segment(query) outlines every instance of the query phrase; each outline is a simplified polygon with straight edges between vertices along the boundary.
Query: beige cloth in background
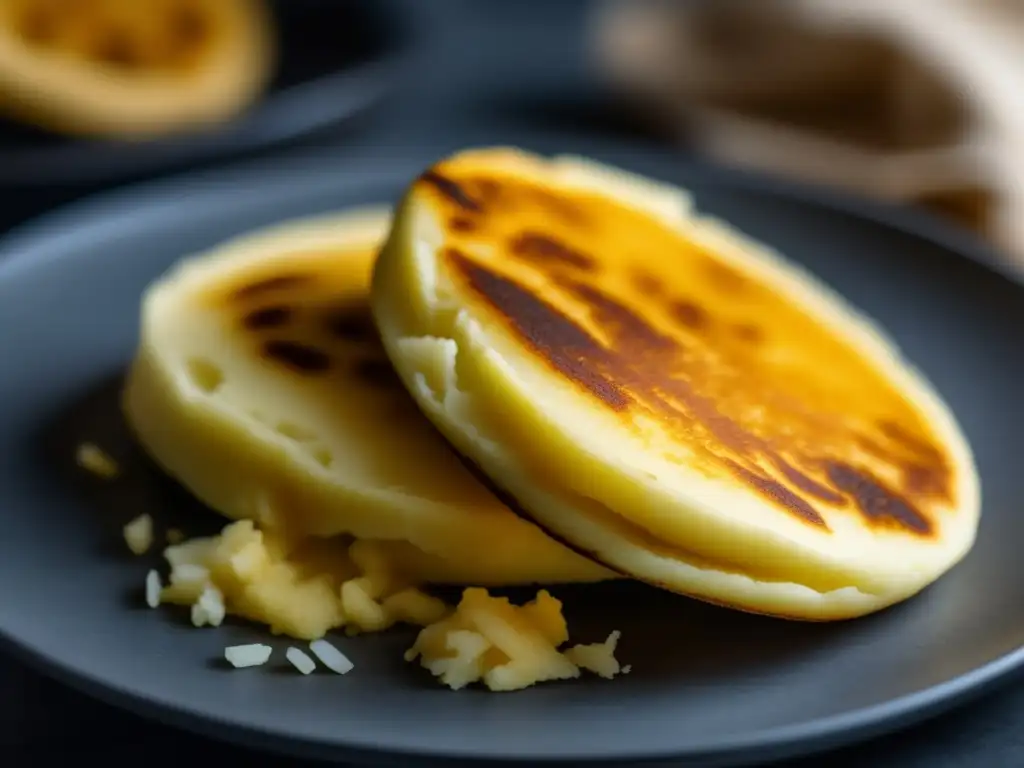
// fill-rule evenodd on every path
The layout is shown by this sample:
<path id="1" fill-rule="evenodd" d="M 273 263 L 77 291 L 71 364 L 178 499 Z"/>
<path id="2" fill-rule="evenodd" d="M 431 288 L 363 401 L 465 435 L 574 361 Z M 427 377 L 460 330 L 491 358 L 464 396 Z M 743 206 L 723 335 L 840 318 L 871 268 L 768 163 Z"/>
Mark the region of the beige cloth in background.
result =
<path id="1" fill-rule="evenodd" d="M 605 78 L 700 149 L 721 161 L 826 184 L 893 201 L 920 204 L 981 232 L 1024 269 L 1024 0 L 614 0 L 606 0 L 596 7 L 591 43 L 596 63 Z"/>

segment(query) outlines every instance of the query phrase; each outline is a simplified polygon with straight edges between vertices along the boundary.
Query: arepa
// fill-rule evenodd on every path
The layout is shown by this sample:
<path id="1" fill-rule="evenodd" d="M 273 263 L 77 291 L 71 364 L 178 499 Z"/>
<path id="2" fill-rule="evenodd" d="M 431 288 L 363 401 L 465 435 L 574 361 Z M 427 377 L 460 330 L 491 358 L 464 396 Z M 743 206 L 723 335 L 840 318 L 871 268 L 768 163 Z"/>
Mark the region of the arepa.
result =
<path id="1" fill-rule="evenodd" d="M 282 224 L 242 236 L 180 263 L 148 289 L 143 299 L 140 340 L 123 395 L 127 420 L 142 446 L 164 470 L 212 508 L 231 519 L 252 519 L 278 540 L 288 542 L 342 536 L 377 541 L 409 580 L 494 585 L 595 581 L 614 574 L 547 537 L 536 525 L 518 518 L 476 480 L 422 415 L 392 372 L 372 325 L 368 293 L 373 261 L 391 222 L 388 210 L 369 208 Z"/>
<path id="2" fill-rule="evenodd" d="M 830 620 L 860 616 L 910 597 L 955 565 L 972 546 L 980 516 L 980 487 L 970 448 L 950 409 L 879 328 L 809 273 L 722 223 L 697 212 L 685 191 L 578 158 L 545 159 L 512 149 L 468 150 L 437 163 L 410 184 L 375 269 L 373 314 L 388 356 L 417 403 L 459 452 L 527 516 L 582 553 L 624 574 L 673 591 L 744 610 L 797 619 Z"/>
<path id="3" fill-rule="evenodd" d="M 53 131 L 114 138 L 144 138 L 191 129 L 227 120 L 249 105 L 266 85 L 274 65 L 274 33 L 264 0 L 5 0 L 0 5 L 0 111 Z"/>

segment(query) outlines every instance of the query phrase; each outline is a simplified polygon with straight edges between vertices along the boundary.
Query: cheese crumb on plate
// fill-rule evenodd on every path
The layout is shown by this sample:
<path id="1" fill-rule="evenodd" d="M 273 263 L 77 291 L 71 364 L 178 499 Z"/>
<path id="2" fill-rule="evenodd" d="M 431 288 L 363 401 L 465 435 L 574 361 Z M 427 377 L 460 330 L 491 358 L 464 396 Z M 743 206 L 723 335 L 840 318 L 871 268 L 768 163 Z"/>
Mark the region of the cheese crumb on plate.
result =
<path id="1" fill-rule="evenodd" d="M 154 539 L 152 518 L 147 514 L 141 514 L 124 526 L 123 533 L 126 544 L 132 553 L 136 555 L 143 555 L 149 550 L 153 543 Z"/>
<path id="2" fill-rule="evenodd" d="M 337 674 L 342 675 L 346 674 L 352 670 L 354 666 L 350 659 L 335 647 L 324 640 L 316 640 L 310 643 L 310 649 L 320 662 L 329 669 Z"/>
<path id="3" fill-rule="evenodd" d="M 96 445 L 90 442 L 84 442 L 79 445 L 76 452 L 76 464 L 101 479 L 112 479 L 118 476 L 120 472 L 120 467 L 116 461 Z"/>
<path id="4" fill-rule="evenodd" d="M 295 647 L 290 647 L 286 652 L 286 658 L 301 674 L 307 675 L 315 671 L 316 665 L 312 658 L 300 649 Z"/>
<path id="5" fill-rule="evenodd" d="M 147 574 L 145 585 L 145 597 L 147 605 L 151 608 L 156 608 L 160 605 L 162 585 L 159 574 L 156 570 L 151 569 Z"/>
<path id="6" fill-rule="evenodd" d="M 268 662 L 272 653 L 271 646 L 263 644 L 246 644 L 248 645 L 229 646 L 224 649 L 225 660 L 235 668 L 244 668 L 264 665 Z"/>
<path id="7" fill-rule="evenodd" d="M 311 674 L 319 663 L 340 676 L 352 671 L 354 662 L 324 638 L 329 631 L 344 628 L 348 634 L 381 632 L 401 622 L 422 627 L 405 659 L 418 662 L 443 684 L 454 690 L 478 683 L 493 691 L 516 691 L 542 682 L 579 678 L 583 669 L 608 679 L 627 672 L 615 657 L 619 634 L 613 631 L 605 642 L 566 648 L 570 638 L 561 602 L 544 589 L 525 605 L 513 605 L 507 598 L 491 596 L 485 588 L 466 588 L 455 609 L 402 578 L 399 569 L 382 557 L 372 541 L 317 540 L 289 544 L 256 527 L 252 521 L 244 520 L 228 524 L 218 536 L 187 540 L 167 547 L 163 553 L 170 567 L 166 585 L 154 570 L 146 578 L 146 601 L 153 607 L 165 602 L 189 607 L 194 626 L 219 626 L 229 614 L 267 625 L 273 632 L 309 642 L 309 654 L 297 647 L 287 649 L 286 658 L 301 674 Z M 135 552 L 152 535 L 152 520 L 142 515 L 126 527 L 126 537 Z M 236 646 L 231 655 L 243 666 L 257 666 L 266 646 Z"/>
<path id="8" fill-rule="evenodd" d="M 605 643 L 592 646 L 577 646 L 564 653 L 558 649 L 570 639 L 561 602 L 542 589 L 534 600 L 522 606 L 513 606 L 508 599 L 491 596 L 485 589 L 469 588 L 464 591 L 461 601 L 453 614 L 424 628 L 406 655 L 407 662 L 419 659 L 421 665 L 454 691 L 479 681 L 492 691 L 520 690 L 545 681 L 579 678 L 581 668 L 612 678 L 621 671 L 614 654 L 619 635 L 616 631 Z"/>

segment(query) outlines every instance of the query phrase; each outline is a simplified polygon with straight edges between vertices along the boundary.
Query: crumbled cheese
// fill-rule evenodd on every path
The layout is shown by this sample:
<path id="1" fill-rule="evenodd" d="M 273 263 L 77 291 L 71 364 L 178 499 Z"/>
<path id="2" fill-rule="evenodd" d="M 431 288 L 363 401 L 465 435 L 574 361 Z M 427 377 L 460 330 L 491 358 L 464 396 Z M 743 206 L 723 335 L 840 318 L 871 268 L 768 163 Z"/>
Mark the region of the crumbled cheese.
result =
<path id="1" fill-rule="evenodd" d="M 118 476 L 120 472 L 120 468 L 117 462 L 96 445 L 90 442 L 86 442 L 79 445 L 76 452 L 76 463 L 82 468 L 103 479 L 112 479 Z"/>
<path id="2" fill-rule="evenodd" d="M 182 563 L 171 568 L 169 576 L 170 584 L 162 590 L 162 599 L 167 602 L 191 605 L 198 600 L 207 586 L 211 584 L 211 573 L 206 567 L 187 563 Z"/>
<path id="3" fill-rule="evenodd" d="M 162 587 L 160 577 L 157 571 L 151 569 L 147 574 L 145 584 L 145 596 L 147 605 L 151 608 L 157 608 L 161 600 L 161 591 Z"/>
<path id="4" fill-rule="evenodd" d="M 340 594 L 342 610 L 348 622 L 346 631 L 352 634 L 360 631 L 367 632 L 381 631 L 389 627 L 393 622 L 379 603 L 374 600 L 367 591 L 365 579 L 359 578 L 346 581 L 342 584 Z"/>
<path id="5" fill-rule="evenodd" d="M 136 555 L 143 555 L 148 551 L 153 542 L 153 520 L 148 514 L 141 514 L 126 525 L 123 530 L 124 539 L 131 552 Z"/>
<path id="6" fill-rule="evenodd" d="M 495 692 L 517 690 L 545 681 L 570 679 L 580 676 L 579 668 L 557 650 L 568 636 L 560 602 L 543 590 L 526 606 L 513 606 L 507 598 L 492 597 L 485 589 L 469 588 L 464 591 L 462 599 L 452 615 L 422 629 L 413 647 L 405 656 L 411 661 L 419 657 L 422 665 L 449 687 L 458 688 L 479 681 Z"/>
<path id="7" fill-rule="evenodd" d="M 472 683 L 480 680 L 485 673 L 485 655 L 491 648 L 490 642 L 480 634 L 466 630 L 456 630 L 448 633 L 445 638 L 446 650 L 453 651 L 455 655 L 423 660 L 423 666 L 452 690 L 459 690 Z"/>
<path id="8" fill-rule="evenodd" d="M 286 658 L 298 671 L 304 675 L 308 675 L 314 671 L 316 666 L 315 662 L 305 653 L 301 649 L 294 647 L 290 647 L 286 652 Z"/>
<path id="9" fill-rule="evenodd" d="M 340 675 L 346 674 L 352 670 L 354 666 L 350 659 L 335 647 L 323 639 L 310 642 L 310 649 L 317 659 L 329 669 Z"/>
<path id="10" fill-rule="evenodd" d="M 611 679 L 627 670 L 622 668 L 615 657 L 615 653 L 621 633 L 617 630 L 611 633 L 605 642 L 585 645 L 577 645 L 567 650 L 564 655 L 580 668 L 585 669 L 607 679 Z"/>
<path id="11" fill-rule="evenodd" d="M 223 621 L 226 611 L 222 593 L 215 586 L 207 585 L 196 602 L 191 607 L 191 619 L 194 626 L 198 627 L 207 626 L 219 626 Z"/>
<path id="12" fill-rule="evenodd" d="M 264 665 L 268 662 L 272 653 L 271 646 L 263 644 L 249 644 L 245 645 L 231 646 L 225 648 L 224 655 L 226 661 L 236 668 L 244 668 Z"/>

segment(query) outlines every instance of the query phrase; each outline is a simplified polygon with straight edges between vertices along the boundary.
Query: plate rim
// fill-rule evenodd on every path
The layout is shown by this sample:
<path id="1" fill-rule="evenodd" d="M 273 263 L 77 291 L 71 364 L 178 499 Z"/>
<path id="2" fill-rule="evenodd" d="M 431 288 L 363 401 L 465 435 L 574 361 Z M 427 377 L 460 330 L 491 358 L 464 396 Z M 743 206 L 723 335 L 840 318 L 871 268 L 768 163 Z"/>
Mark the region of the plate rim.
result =
<path id="1" fill-rule="evenodd" d="M 1024 667 L 1024 645 L 943 682 L 879 703 L 821 718 L 749 733 L 744 736 L 700 745 L 701 749 L 625 747 L 614 754 L 591 754 L 581 750 L 554 756 L 527 751 L 511 756 L 488 754 L 476 749 L 417 749 L 356 743 L 344 744 L 257 727 L 227 716 L 218 717 L 174 703 L 161 696 L 144 696 L 27 645 L 0 624 L 0 648 L 36 671 L 98 700 L 211 738 L 309 758 L 379 761 L 383 759 L 558 763 L 587 762 L 696 760 L 699 765 L 732 765 L 750 758 L 771 762 L 848 745 L 917 723 L 982 695 Z M 274 175 L 298 182 L 324 176 L 325 165 L 361 179 L 385 181 L 418 168 L 459 147 L 477 144 L 440 143 L 396 154 L 393 148 L 348 151 L 313 149 L 289 156 L 237 162 L 216 168 L 181 173 L 88 196 L 19 225 L 0 238 L 0 282 L 16 278 L 21 270 L 40 267 L 38 248 L 50 248 L 62 238 L 102 237 L 105 230 L 129 214 L 140 221 L 186 189 L 211 195 L 211 187 Z M 606 154 L 623 158 L 632 152 L 654 158 L 676 157 L 678 164 L 672 177 L 696 176 L 714 185 L 772 196 L 870 221 L 941 248 L 1024 289 L 1021 275 L 988 245 L 971 235 L 930 215 L 866 199 L 844 192 L 699 160 L 666 149 L 612 140 L 558 134 L 557 142 L 584 154 Z M 553 140 L 553 134 L 519 135 L 517 144 L 530 148 Z M 264 194 L 272 198 L 278 185 L 266 185 Z M 546 147 L 536 150 L 544 154 L 556 154 Z M 59 251 L 53 258 L 67 258 Z"/>

